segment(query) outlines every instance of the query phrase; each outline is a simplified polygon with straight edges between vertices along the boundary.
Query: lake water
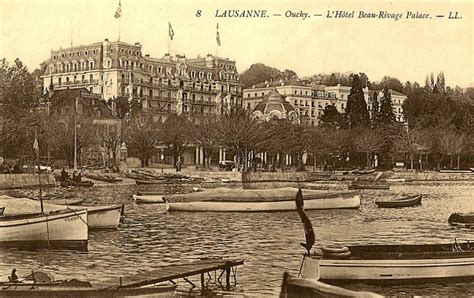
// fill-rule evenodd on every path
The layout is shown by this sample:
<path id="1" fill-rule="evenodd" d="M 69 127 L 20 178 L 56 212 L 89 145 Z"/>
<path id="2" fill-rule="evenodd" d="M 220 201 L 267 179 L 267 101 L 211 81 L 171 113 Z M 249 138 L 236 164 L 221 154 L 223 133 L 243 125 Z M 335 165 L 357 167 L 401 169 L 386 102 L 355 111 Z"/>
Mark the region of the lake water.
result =
<path id="1" fill-rule="evenodd" d="M 181 185 L 105 187 L 88 189 L 72 189 L 56 188 L 46 190 L 46 195 L 64 197 L 82 197 L 86 204 L 125 203 L 126 218 L 117 231 L 106 231 L 90 232 L 89 251 L 85 252 L 42 250 L 34 251 L 0 250 L 0 280 L 6 280 L 12 268 L 16 268 L 20 276 L 28 274 L 32 269 L 50 272 L 58 279 L 72 277 L 85 280 L 106 280 L 115 277 L 153 269 L 157 266 L 173 264 L 209 257 L 239 258 L 245 260 L 244 265 L 238 267 L 238 283 L 234 290 L 234 294 L 257 297 L 278 295 L 284 271 L 297 275 L 303 250 L 299 243 L 304 241 L 304 232 L 297 212 L 249 213 L 164 213 L 162 207 L 153 204 L 136 205 L 130 195 L 140 190 L 153 190 L 168 193 L 191 192 L 194 184 Z M 428 183 L 413 182 L 408 184 L 391 186 L 391 191 L 362 191 L 362 205 L 360 210 L 323 210 L 306 211 L 315 229 L 317 244 L 378 244 L 401 243 L 410 244 L 433 243 L 450 243 L 455 239 L 474 239 L 474 229 L 452 227 L 446 222 L 452 212 L 465 212 L 474 211 L 474 186 L 472 182 L 450 182 Z M 474 282 L 387 286 L 383 287 L 359 284 L 352 284 L 345 286 L 351 289 L 372 291 L 386 295 L 435 295 L 474 296 Z M 375 199 L 402 192 L 424 194 L 422 206 L 397 209 L 380 209 L 373 203 Z M 179 292 L 185 292 L 191 288 L 185 281 L 179 281 Z M 1 191 L 7 194 L 36 194 L 31 190 L 16 191 Z"/>

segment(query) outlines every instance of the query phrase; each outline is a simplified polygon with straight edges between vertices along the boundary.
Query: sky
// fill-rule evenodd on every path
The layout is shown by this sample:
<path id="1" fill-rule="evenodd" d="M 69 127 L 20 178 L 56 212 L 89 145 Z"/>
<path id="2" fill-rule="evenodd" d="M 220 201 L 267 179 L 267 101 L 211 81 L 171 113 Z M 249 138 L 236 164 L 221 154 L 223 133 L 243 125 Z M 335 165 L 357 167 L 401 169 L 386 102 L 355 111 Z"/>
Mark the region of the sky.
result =
<path id="1" fill-rule="evenodd" d="M 189 58 L 210 53 L 236 61 L 238 70 L 242 72 L 254 63 L 263 63 L 281 70 L 288 69 L 294 70 L 301 78 L 317 73 L 346 72 L 365 72 L 371 81 L 380 81 L 384 75 L 396 77 L 403 81 L 417 81 L 423 85 L 427 74 L 443 71 L 448 85 L 465 87 L 474 86 L 474 68 L 473 33 L 474 1 L 322 1 L 318 0 L 298 1 L 230 1 L 170 0 L 166 1 L 136 0 L 121 0 L 122 17 L 118 20 L 114 16 L 120 0 L 0 0 L 0 58 L 6 58 L 9 62 L 19 57 L 32 71 L 49 58 L 51 49 L 65 48 L 71 45 L 82 45 L 102 41 L 106 38 L 117 41 L 120 21 L 121 41 L 142 44 L 142 53 L 161 58 L 169 50 L 168 23 L 171 23 L 175 35 L 171 44 L 171 54 L 184 54 Z M 216 10 L 220 14 L 227 9 L 250 9 L 267 10 L 268 18 L 232 18 L 216 17 Z M 380 11 L 403 14 L 402 18 L 397 20 L 384 18 L 359 18 L 360 11 L 379 15 Z M 327 14 L 336 11 L 354 12 L 354 18 L 326 18 Z M 407 12 L 429 14 L 433 18 L 423 19 L 406 18 Z M 285 17 L 288 11 L 309 13 L 310 18 Z M 216 26 L 219 22 L 220 48 L 216 43 Z M 448 19 L 449 12 L 458 12 L 459 19 Z M 445 15 L 441 19 L 435 15 Z"/>

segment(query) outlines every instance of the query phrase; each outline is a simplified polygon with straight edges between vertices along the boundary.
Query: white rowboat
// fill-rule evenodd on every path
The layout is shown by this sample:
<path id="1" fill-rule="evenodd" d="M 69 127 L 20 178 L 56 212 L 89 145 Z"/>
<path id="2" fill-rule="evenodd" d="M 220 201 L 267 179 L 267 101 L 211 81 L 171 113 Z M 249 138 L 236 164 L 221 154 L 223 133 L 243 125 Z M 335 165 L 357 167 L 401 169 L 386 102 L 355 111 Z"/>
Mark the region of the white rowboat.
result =
<path id="1" fill-rule="evenodd" d="M 120 222 L 121 217 L 123 213 L 123 205 L 114 205 L 80 206 L 68 207 L 77 210 L 81 208 L 83 209 L 86 208 L 87 212 L 88 221 L 88 225 L 90 229 L 116 229 Z"/>
<path id="2" fill-rule="evenodd" d="M 383 245 L 349 246 L 349 254 L 341 254 L 325 255 L 319 259 L 314 256 L 305 255 L 302 273 L 302 277 L 317 279 L 322 281 L 339 282 L 355 281 L 368 282 L 413 282 L 418 280 L 455 279 L 474 279 L 474 248 L 468 243 L 454 243 L 456 244 L 420 245 Z"/>
<path id="3" fill-rule="evenodd" d="M 42 214 L 35 214 L 8 216 L 0 217 L 0 246 L 30 247 L 59 247 L 70 248 L 87 249 L 88 234 L 87 217 L 87 210 L 61 210 Z"/>
<path id="4" fill-rule="evenodd" d="M 297 210 L 294 201 L 294 197 L 297 192 L 297 188 L 286 188 L 270 190 L 251 190 L 218 188 L 211 190 L 207 190 L 187 194 L 171 195 L 164 195 L 168 211 L 182 211 L 203 212 L 207 211 L 216 212 L 253 212 L 276 211 L 284 211 Z M 360 208 L 360 195 L 356 192 L 337 192 L 331 193 L 312 190 L 303 190 L 305 197 L 304 206 L 306 210 L 317 209 Z"/>
<path id="5" fill-rule="evenodd" d="M 165 202 L 162 195 L 145 195 L 136 194 L 132 195 L 133 198 L 136 203 L 165 203 Z"/>

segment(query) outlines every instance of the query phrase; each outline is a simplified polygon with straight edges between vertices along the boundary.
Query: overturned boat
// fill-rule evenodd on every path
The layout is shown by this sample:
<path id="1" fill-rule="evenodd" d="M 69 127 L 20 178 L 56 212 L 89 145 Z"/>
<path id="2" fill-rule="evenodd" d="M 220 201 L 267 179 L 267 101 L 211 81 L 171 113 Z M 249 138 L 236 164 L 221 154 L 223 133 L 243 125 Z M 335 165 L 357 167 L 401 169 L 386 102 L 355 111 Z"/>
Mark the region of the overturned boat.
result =
<path id="1" fill-rule="evenodd" d="M 263 189 L 244 189 L 218 188 L 207 190 L 185 194 L 162 195 L 166 202 L 168 211 L 191 211 L 200 212 L 204 211 L 223 212 L 251 212 L 274 211 L 285 211 L 296 210 L 294 202 L 294 197 L 298 191 L 298 188 Z M 360 208 L 360 195 L 356 192 L 332 192 L 313 190 L 303 190 L 305 197 L 305 209 L 327 209 L 356 208 Z"/>

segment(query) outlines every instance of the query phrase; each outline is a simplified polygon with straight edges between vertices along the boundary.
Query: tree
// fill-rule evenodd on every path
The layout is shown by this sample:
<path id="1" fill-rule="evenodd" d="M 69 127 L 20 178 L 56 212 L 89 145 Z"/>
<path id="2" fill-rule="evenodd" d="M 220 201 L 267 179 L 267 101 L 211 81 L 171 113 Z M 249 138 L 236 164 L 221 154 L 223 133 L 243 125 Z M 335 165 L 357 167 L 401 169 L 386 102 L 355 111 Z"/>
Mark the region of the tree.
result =
<path id="1" fill-rule="evenodd" d="M 444 129 L 438 132 L 438 142 L 440 153 L 450 157 L 450 168 L 453 168 L 453 157 L 457 155 L 457 170 L 460 166 L 460 155 L 465 148 L 467 144 L 467 137 L 465 133 L 461 131 L 450 129 Z"/>
<path id="2" fill-rule="evenodd" d="M 436 83 L 437 90 L 442 93 L 444 93 L 446 91 L 445 78 L 444 74 L 443 72 L 439 72 L 437 76 Z"/>
<path id="3" fill-rule="evenodd" d="M 119 149 L 123 141 L 123 138 L 121 134 L 116 130 L 112 130 L 105 135 L 103 137 L 103 144 L 106 150 L 107 150 L 107 154 L 110 158 L 111 156 L 113 166 L 117 168 L 117 152 Z"/>
<path id="4" fill-rule="evenodd" d="M 166 146 L 173 155 L 173 159 L 175 163 L 179 160 L 183 153 L 192 141 L 194 133 L 194 129 L 193 125 L 188 118 L 187 115 L 183 115 L 171 114 L 166 120 L 163 124 L 159 134 L 161 144 Z"/>
<path id="5" fill-rule="evenodd" d="M 377 122 L 379 114 L 379 110 L 378 95 L 377 91 L 374 91 L 371 100 L 371 116 L 372 124 L 374 124 Z"/>
<path id="6" fill-rule="evenodd" d="M 372 167 L 373 154 L 382 150 L 387 142 L 387 136 L 383 129 L 377 128 L 379 129 L 357 129 L 354 135 L 353 140 L 353 145 L 356 152 L 361 152 L 366 154 L 366 164 L 367 168 Z"/>
<path id="7" fill-rule="evenodd" d="M 244 86 L 244 88 L 248 88 L 259 83 L 267 81 L 274 81 L 278 80 L 283 77 L 281 73 L 278 69 L 271 67 L 267 66 L 261 63 L 252 64 L 252 65 L 240 75 L 240 80 Z"/>
<path id="8" fill-rule="evenodd" d="M 330 127 L 338 129 L 339 128 L 346 128 L 347 124 L 345 120 L 344 115 L 339 112 L 335 106 L 335 105 L 331 104 L 326 106 L 325 107 L 322 114 L 320 118 L 320 124 L 325 127 Z"/>
<path id="9" fill-rule="evenodd" d="M 213 151 L 218 148 L 219 140 L 218 133 L 216 127 L 218 120 L 217 116 L 213 115 L 205 115 L 198 118 L 194 125 L 195 127 L 194 141 L 197 145 L 203 149 L 203 167 L 210 166 L 210 157 Z"/>
<path id="10" fill-rule="evenodd" d="M 144 113 L 140 113 L 131 118 L 129 123 L 125 123 L 123 134 L 132 157 L 135 153 L 140 159 L 142 167 L 147 167 L 151 158 L 157 151 L 157 147 L 159 144 L 159 134 L 160 128 L 157 123 L 154 122 L 151 115 Z"/>
<path id="11" fill-rule="evenodd" d="M 41 118 L 40 126 L 42 131 L 40 141 L 48 151 L 50 153 L 57 157 L 64 157 L 68 162 L 69 167 L 73 167 L 74 158 L 75 138 L 74 125 L 74 121 L 68 118 L 60 117 L 57 115 L 47 115 Z M 77 163 L 82 164 L 84 153 L 96 145 L 97 145 L 96 130 L 91 118 L 80 118 L 77 120 L 76 147 Z"/>
<path id="12" fill-rule="evenodd" d="M 361 82 L 358 75 L 354 75 L 351 89 L 348 98 L 346 112 L 346 117 L 349 124 L 349 128 L 364 127 L 368 127 L 369 123 L 369 114 L 367 109 L 367 105 L 365 100 Z"/>
<path id="13" fill-rule="evenodd" d="M 265 126 L 261 125 L 257 119 L 253 118 L 248 110 L 238 109 L 233 113 L 226 115 L 221 115 L 216 126 L 220 144 L 225 147 L 234 149 L 238 158 L 236 167 L 239 168 L 241 160 L 244 166 L 244 171 L 247 171 L 248 163 L 248 153 L 253 149 L 263 148 L 265 141 L 261 136 L 266 136 L 268 132 L 264 131 Z"/>
<path id="14" fill-rule="evenodd" d="M 298 80 L 298 75 L 292 70 L 285 69 L 281 74 L 282 79 L 286 81 L 293 81 Z"/>
<path id="15" fill-rule="evenodd" d="M 411 129 L 407 130 L 401 127 L 395 132 L 396 143 L 396 151 L 407 153 L 410 157 L 411 171 L 414 167 L 414 156 L 418 154 L 420 155 L 427 154 L 431 151 L 433 143 L 432 141 L 433 139 L 431 132 L 428 130 Z M 420 168 L 423 166 L 420 164 Z"/>
<path id="16" fill-rule="evenodd" d="M 386 87 L 389 89 L 394 90 L 399 92 L 403 92 L 403 86 L 400 80 L 396 78 L 388 76 L 384 76 L 380 82 L 377 86 L 377 89 L 381 89 Z"/>
<path id="17" fill-rule="evenodd" d="M 17 58 L 11 66 L 3 58 L 0 62 L 0 87 L 3 94 L 2 102 L 0 102 L 0 119 L 3 119 L 0 123 L 0 150 L 6 157 L 13 158 L 20 158 L 22 155 L 31 155 L 31 142 L 33 134 L 35 122 L 33 113 L 38 103 L 39 94 L 32 77 L 28 71 L 27 67 Z"/>
<path id="18" fill-rule="evenodd" d="M 387 86 L 385 87 L 383 91 L 383 96 L 381 100 L 380 110 L 377 119 L 378 122 L 383 125 L 388 125 L 396 121 L 396 118 L 393 109 L 391 97 L 391 93 Z"/>

